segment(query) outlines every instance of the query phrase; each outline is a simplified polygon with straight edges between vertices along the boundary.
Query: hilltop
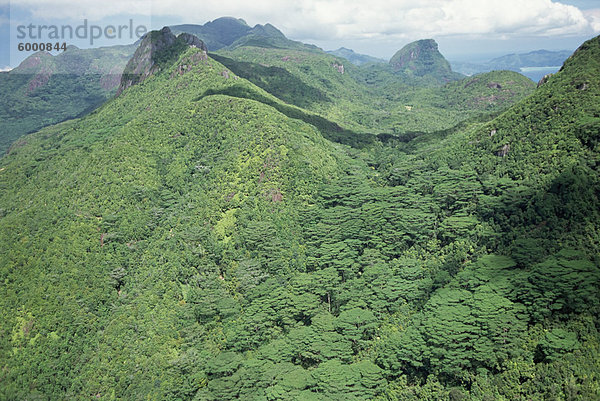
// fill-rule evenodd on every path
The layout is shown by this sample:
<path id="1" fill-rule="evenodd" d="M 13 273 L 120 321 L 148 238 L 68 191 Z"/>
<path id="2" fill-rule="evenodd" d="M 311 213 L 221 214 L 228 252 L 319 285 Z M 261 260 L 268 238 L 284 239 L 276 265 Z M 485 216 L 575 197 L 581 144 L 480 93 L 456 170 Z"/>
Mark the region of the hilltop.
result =
<path id="1" fill-rule="evenodd" d="M 439 51 L 437 42 L 432 39 L 426 39 L 409 43 L 397 52 L 392 57 L 389 62 L 390 65 L 394 71 L 419 77 L 430 76 L 443 80 L 452 80 L 459 79 L 463 75 L 453 73 L 449 63 Z"/>
<path id="2" fill-rule="evenodd" d="M 203 25 L 188 24 L 171 26 L 170 28 L 175 34 L 182 33 L 188 33 L 196 36 L 205 42 L 210 51 L 216 51 L 225 48 L 229 48 L 234 49 L 238 47 L 246 45 L 266 47 L 287 48 L 295 48 L 309 50 L 319 50 L 317 47 L 288 39 L 282 32 L 272 25 L 268 23 L 264 25 L 258 24 L 251 28 L 244 20 L 230 17 L 222 17 L 208 22 Z"/>

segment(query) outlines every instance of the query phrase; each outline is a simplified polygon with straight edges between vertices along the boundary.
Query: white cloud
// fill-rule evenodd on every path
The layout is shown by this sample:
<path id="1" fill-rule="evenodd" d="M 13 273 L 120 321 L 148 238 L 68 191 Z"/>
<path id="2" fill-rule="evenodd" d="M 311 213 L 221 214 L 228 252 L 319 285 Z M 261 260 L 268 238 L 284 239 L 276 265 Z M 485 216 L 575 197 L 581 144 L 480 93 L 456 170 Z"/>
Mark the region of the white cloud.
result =
<path id="1" fill-rule="evenodd" d="M 584 14 L 588 20 L 589 20 L 591 25 L 595 32 L 596 32 L 600 31 L 600 8 L 596 9 L 592 9 L 584 11 Z"/>
<path id="2" fill-rule="evenodd" d="M 269 0 L 237 1 L 207 0 L 192 3 L 179 0 L 142 1 L 138 0 L 108 0 L 101 2 L 94 0 L 17 0 L 12 5 L 29 9 L 35 18 L 66 18 L 94 20 L 113 15 L 134 14 L 149 16 L 175 16 L 187 23 L 201 23 L 226 15 L 243 18 L 250 24 L 271 22 L 291 38 L 309 40 L 354 39 L 377 39 L 382 40 L 450 36 L 461 36 L 495 38 L 513 38 L 526 35 L 534 37 L 584 35 L 600 32 L 600 13 L 589 10 L 583 12 L 576 7 L 549 0 L 304 0 L 287 1 L 279 0 Z"/>
<path id="3" fill-rule="evenodd" d="M 13 69 L 9 66 L 7 66 L 3 68 L 0 68 L 0 72 L 7 72 Z"/>

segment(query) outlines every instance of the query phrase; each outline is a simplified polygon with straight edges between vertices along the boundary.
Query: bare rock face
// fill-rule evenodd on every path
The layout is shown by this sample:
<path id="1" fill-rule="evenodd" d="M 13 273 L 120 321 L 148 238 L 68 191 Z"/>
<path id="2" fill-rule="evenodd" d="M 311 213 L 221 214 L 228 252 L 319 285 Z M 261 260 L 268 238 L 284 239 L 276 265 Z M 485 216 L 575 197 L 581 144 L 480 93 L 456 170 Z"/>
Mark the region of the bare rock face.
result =
<path id="1" fill-rule="evenodd" d="M 391 58 L 389 63 L 394 71 L 410 71 L 417 76 L 423 76 L 429 74 L 452 74 L 451 66 L 439 51 L 437 42 L 432 39 L 426 39 L 413 42 L 405 46 L 400 50 Z"/>
<path id="2" fill-rule="evenodd" d="M 187 33 L 182 33 L 177 37 L 180 38 L 191 47 L 194 47 L 202 50 L 206 52 L 208 52 L 208 50 L 204 42 L 197 37 L 191 34 Z"/>
<path id="3" fill-rule="evenodd" d="M 554 74 L 545 74 L 540 80 L 537 85 L 538 88 L 544 84 L 548 82 L 549 78 Z"/>
<path id="4" fill-rule="evenodd" d="M 510 149 L 510 144 L 505 144 L 500 150 L 496 152 L 496 155 L 500 157 L 504 157 L 509 153 Z"/>
<path id="5" fill-rule="evenodd" d="M 158 31 L 153 31 L 144 36 L 137 50 L 127 64 L 122 74 L 121 83 L 117 92 L 117 96 L 127 88 L 143 81 L 153 74 L 160 70 L 163 64 L 169 60 L 177 56 L 188 47 L 194 47 L 200 49 L 205 53 L 207 52 L 206 45 L 199 39 L 195 36 L 187 33 L 183 33 L 176 37 L 167 26 Z"/>
<path id="6" fill-rule="evenodd" d="M 29 81 L 26 93 L 27 96 L 31 95 L 34 91 L 43 86 L 47 84 L 53 74 L 53 72 L 49 69 L 42 67 L 42 69 Z"/>
<path id="7" fill-rule="evenodd" d="M 337 70 L 340 74 L 344 74 L 344 65 L 342 64 L 338 64 L 337 62 L 333 64 L 333 68 Z"/>

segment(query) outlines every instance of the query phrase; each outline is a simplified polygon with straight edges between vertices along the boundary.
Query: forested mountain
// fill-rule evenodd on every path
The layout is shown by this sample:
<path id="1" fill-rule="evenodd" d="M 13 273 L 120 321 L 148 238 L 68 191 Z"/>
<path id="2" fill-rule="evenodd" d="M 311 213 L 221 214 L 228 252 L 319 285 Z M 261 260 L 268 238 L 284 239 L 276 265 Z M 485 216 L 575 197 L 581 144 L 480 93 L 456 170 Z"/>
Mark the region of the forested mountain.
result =
<path id="1" fill-rule="evenodd" d="M 460 79 L 463 75 L 453 73 L 449 63 L 438 50 L 438 45 L 432 38 L 409 43 L 393 55 L 389 63 L 394 71 L 416 76 L 421 77 L 428 75 L 443 80 L 455 80 Z"/>
<path id="2" fill-rule="evenodd" d="M 321 117 L 338 122 L 333 129 L 339 131 L 338 138 L 349 136 L 356 139 L 360 134 L 401 135 L 415 136 L 421 133 L 447 129 L 464 120 L 487 113 L 500 111 L 529 93 L 534 85 L 515 73 L 512 78 L 503 73 L 495 73 L 481 80 L 493 82 L 497 77 L 502 88 L 495 86 L 493 91 L 479 85 L 450 85 L 444 89 L 444 84 L 461 78 L 459 74 L 448 72 L 449 64 L 439 52 L 434 41 L 417 41 L 406 46 L 398 54 L 415 48 L 420 49 L 405 69 L 392 68 L 392 64 L 365 65 L 359 69 L 341 57 L 331 55 L 315 47 L 287 39 L 279 30 L 269 24 L 250 27 L 241 19 L 223 17 L 202 25 L 177 25 L 170 28 L 174 34 L 197 34 L 208 51 L 220 50 L 212 56 L 238 75 L 247 79 L 287 103 L 304 108 Z M 116 93 L 125 65 L 137 47 L 133 45 L 80 50 L 73 46 L 57 56 L 42 52 L 34 54 L 9 73 L 0 73 L 0 86 L 8 93 L 0 102 L 0 113 L 4 116 L 0 136 L 0 155 L 4 153 L 14 141 L 23 135 L 49 125 L 89 113 Z M 424 66 L 434 61 L 443 67 L 426 72 Z M 452 102 L 446 102 L 450 87 Z M 420 65 L 416 74 L 411 68 Z M 320 125 L 332 125 L 321 120 Z M 344 141 L 356 143 L 354 139 Z"/>
<path id="3" fill-rule="evenodd" d="M 321 52 L 267 47 L 244 46 L 234 49 L 224 49 L 210 55 L 235 73 L 274 95 L 284 102 L 304 108 L 335 122 L 354 133 L 413 136 L 423 132 L 432 132 L 451 128 L 460 122 L 487 113 L 501 111 L 530 93 L 534 86 L 530 80 L 516 73 L 506 72 L 495 72 L 459 81 L 454 80 L 457 76 L 450 72 L 453 81 L 448 82 L 446 71 L 439 74 L 434 70 L 421 76 L 394 70 L 388 65 L 369 65 L 358 67 L 342 58 Z M 430 57 L 422 54 L 411 61 L 420 64 L 422 59 Z M 448 64 L 438 51 L 438 57 Z"/>
<path id="4" fill-rule="evenodd" d="M 69 46 L 66 51 L 56 56 L 46 52 L 38 52 L 27 58 L 16 68 L 8 72 L 0 72 L 0 91 L 3 95 L 0 105 L 0 156 L 5 152 L 13 141 L 25 134 L 36 131 L 45 126 L 83 115 L 97 107 L 114 95 L 119 84 L 123 68 L 135 50 L 135 45 L 106 47 L 94 49 L 79 49 L 74 46 Z"/>
<path id="5" fill-rule="evenodd" d="M 207 54 L 203 41 L 165 29 L 147 35 L 126 68 L 119 95 L 84 117 L 48 127 L 16 141 L 0 165 L 0 399 L 301 400 L 588 400 L 600 399 L 600 257 L 599 148 L 600 122 L 600 36 L 583 44 L 558 72 L 537 89 L 524 77 L 509 70 L 447 81 L 426 77 L 432 70 L 453 75 L 429 44 L 424 63 L 398 56 L 392 66 L 363 70 L 331 55 L 302 48 L 284 48 L 252 42 Z"/>
<path id="6" fill-rule="evenodd" d="M 316 46 L 308 45 L 286 38 L 284 34 L 271 24 L 262 25 L 258 24 L 253 27 L 248 26 L 244 20 L 230 17 L 222 17 L 201 25 L 190 24 L 176 25 L 170 27 L 174 33 L 189 33 L 194 35 L 204 41 L 210 51 L 214 51 L 224 48 L 235 48 L 246 45 L 262 47 L 295 48 L 299 49 L 321 51 Z"/>
<path id="7" fill-rule="evenodd" d="M 66 51 L 54 56 L 46 52 L 37 52 L 22 62 L 20 66 L 8 72 L 0 72 L 0 91 L 6 95 L 0 101 L 0 118 L 2 122 L 0 129 L 0 158 L 14 141 L 25 134 L 36 131 L 43 127 L 87 114 L 115 95 L 121 79 L 121 75 L 126 64 L 136 50 L 137 44 L 86 49 L 69 46 Z M 249 27 L 242 19 L 223 17 L 202 25 L 189 24 L 170 27 L 177 34 L 186 33 L 199 35 L 212 51 L 228 46 L 234 48 L 246 45 L 302 49 L 306 51 L 321 51 L 315 47 L 287 39 L 284 34 L 270 24 Z"/>

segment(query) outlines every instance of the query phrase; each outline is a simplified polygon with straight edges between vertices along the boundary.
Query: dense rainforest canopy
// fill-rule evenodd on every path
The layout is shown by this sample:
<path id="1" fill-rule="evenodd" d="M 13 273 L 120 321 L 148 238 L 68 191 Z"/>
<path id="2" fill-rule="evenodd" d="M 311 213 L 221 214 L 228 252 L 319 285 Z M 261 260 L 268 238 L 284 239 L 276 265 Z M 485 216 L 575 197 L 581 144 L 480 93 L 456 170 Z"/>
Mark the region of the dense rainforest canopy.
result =
<path id="1" fill-rule="evenodd" d="M 0 399 L 13 400 L 235 400 L 592 400 L 600 398 L 600 254 L 599 154 L 600 122 L 600 37 L 588 41 L 536 90 L 532 82 L 514 72 L 494 72 L 466 78 L 406 74 L 382 65 L 355 67 L 335 56 L 311 49 L 278 47 L 255 32 L 250 40 L 212 54 L 178 40 L 156 52 L 149 74 L 87 116 L 48 127 L 17 140 L 0 162 Z"/>

